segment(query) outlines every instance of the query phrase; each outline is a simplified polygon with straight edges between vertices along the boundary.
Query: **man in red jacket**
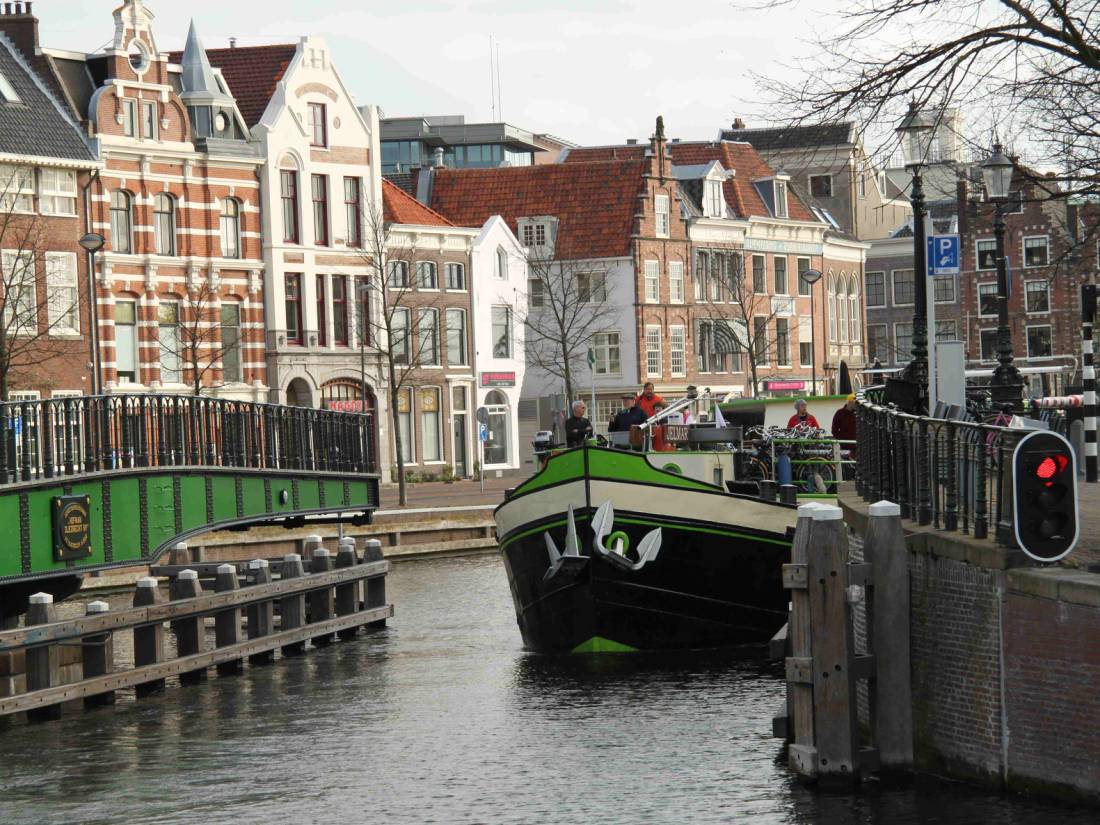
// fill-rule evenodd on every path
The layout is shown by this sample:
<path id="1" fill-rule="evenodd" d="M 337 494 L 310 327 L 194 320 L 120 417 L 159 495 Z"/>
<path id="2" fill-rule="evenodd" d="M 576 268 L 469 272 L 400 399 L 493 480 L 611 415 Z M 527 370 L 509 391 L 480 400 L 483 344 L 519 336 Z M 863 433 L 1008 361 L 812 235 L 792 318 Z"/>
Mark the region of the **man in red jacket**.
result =
<path id="1" fill-rule="evenodd" d="M 807 402 L 803 399 L 798 399 L 795 403 L 795 407 L 796 413 L 788 421 L 787 428 L 790 429 L 800 425 L 807 425 L 816 429 L 821 429 L 817 420 L 812 414 L 808 413 Z"/>
<path id="2" fill-rule="evenodd" d="M 663 406 L 665 402 L 661 396 L 655 394 L 653 382 L 646 382 L 643 387 L 643 391 L 637 398 L 637 405 L 645 414 L 647 419 L 651 417 L 655 414 L 655 407 L 659 404 Z"/>

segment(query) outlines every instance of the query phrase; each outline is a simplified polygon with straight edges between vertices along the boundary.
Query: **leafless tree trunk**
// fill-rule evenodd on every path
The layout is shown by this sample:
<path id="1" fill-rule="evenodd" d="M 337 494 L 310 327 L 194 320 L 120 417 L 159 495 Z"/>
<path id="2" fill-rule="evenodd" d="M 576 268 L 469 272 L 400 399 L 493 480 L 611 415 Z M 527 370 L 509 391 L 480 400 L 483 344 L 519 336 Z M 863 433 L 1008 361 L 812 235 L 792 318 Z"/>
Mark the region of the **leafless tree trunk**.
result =
<path id="1" fill-rule="evenodd" d="M 188 286 L 187 297 L 178 304 L 176 323 L 178 334 L 176 341 L 165 340 L 162 336 L 160 341 L 162 362 L 166 354 L 180 360 L 181 376 L 190 381 L 193 395 L 200 396 L 204 388 L 211 384 L 206 380 L 220 364 L 224 371 L 226 357 L 242 352 L 240 336 L 236 341 L 224 339 L 220 313 L 221 302 L 218 288 L 207 280 L 203 280 L 200 284 Z"/>

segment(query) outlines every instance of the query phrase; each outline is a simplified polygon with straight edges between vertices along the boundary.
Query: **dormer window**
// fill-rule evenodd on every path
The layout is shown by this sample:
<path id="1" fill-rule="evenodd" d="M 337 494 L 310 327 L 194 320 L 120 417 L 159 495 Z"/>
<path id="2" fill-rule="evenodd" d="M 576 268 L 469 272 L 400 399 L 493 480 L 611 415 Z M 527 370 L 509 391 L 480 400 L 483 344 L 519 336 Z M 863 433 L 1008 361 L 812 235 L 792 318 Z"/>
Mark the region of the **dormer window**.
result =
<path id="1" fill-rule="evenodd" d="M 0 71 L 0 98 L 3 98 L 4 102 L 15 104 L 21 103 L 21 100 L 6 77 Z"/>
<path id="2" fill-rule="evenodd" d="M 533 216 L 517 218 L 517 237 L 521 244 L 540 257 L 552 255 L 555 234 L 556 218 L 552 216 Z"/>
<path id="3" fill-rule="evenodd" d="M 541 247 L 546 245 L 546 225 L 543 223 L 530 223 L 523 226 L 522 237 L 523 245 L 527 247 Z"/>
<path id="4" fill-rule="evenodd" d="M 781 218 L 788 218 L 787 180 L 777 178 L 773 181 L 774 191 L 775 216 Z"/>
<path id="5" fill-rule="evenodd" d="M 725 211 L 725 204 L 721 180 L 707 180 L 705 183 L 705 196 L 704 211 L 706 216 L 711 217 L 724 217 Z"/>

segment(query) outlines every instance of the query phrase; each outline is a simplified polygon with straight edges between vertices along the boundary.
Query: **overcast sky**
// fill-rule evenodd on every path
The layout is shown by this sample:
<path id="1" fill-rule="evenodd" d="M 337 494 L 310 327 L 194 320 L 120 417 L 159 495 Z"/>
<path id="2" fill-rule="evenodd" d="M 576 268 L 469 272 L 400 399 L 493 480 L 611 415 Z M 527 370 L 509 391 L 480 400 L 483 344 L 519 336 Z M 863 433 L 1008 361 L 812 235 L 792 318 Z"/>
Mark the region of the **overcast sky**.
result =
<path id="1" fill-rule="evenodd" d="M 738 113 L 747 120 L 766 108 L 756 100 L 749 71 L 782 73 L 811 32 L 829 24 L 825 18 L 808 19 L 807 4 L 783 12 L 747 13 L 728 0 L 473 0 L 245 0 L 235 3 L 224 0 L 148 0 L 147 7 L 156 15 L 155 32 L 160 49 L 181 48 L 192 16 L 206 47 L 224 47 L 234 35 L 242 46 L 293 41 L 305 33 L 321 35 L 330 43 L 339 70 L 359 103 L 378 103 L 387 115 L 464 114 L 468 121 L 491 120 L 489 34 L 500 44 L 502 118 L 520 127 L 554 134 L 581 144 L 619 143 L 628 137 L 649 137 L 657 114 L 663 114 L 670 138 L 710 139 Z M 111 12 L 122 0 L 36 0 L 43 45 L 90 52 L 109 44 L 113 33 Z"/>

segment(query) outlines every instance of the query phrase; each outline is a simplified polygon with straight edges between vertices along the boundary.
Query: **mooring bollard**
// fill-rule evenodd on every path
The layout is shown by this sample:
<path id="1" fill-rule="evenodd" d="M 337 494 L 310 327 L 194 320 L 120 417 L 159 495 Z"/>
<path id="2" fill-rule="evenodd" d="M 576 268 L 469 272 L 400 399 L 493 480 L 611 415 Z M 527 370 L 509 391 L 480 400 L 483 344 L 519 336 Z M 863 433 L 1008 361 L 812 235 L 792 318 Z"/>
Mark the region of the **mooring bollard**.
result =
<path id="1" fill-rule="evenodd" d="M 357 579 L 336 585 L 334 602 L 336 616 L 349 615 L 358 611 L 359 604 L 359 583 Z M 353 539 L 342 539 L 335 561 L 335 569 L 346 569 L 356 566 L 358 561 Z M 357 626 L 338 630 L 338 636 L 342 639 L 354 638 L 358 630 Z"/>
<path id="2" fill-rule="evenodd" d="M 159 663 L 164 661 L 164 627 L 160 621 L 137 627 L 133 630 L 134 643 L 134 654 L 135 668 Z M 154 605 L 161 601 L 157 579 L 153 577 L 143 577 L 137 580 L 133 603 L 133 607 L 144 607 Z M 166 680 L 159 678 L 135 686 L 136 695 L 140 697 L 164 690 Z"/>
<path id="3" fill-rule="evenodd" d="M 763 480 L 759 482 L 759 496 L 761 500 L 768 501 L 775 501 L 777 493 L 777 483 L 772 480 Z"/>
<path id="4" fill-rule="evenodd" d="M 913 730 L 910 661 L 910 589 L 908 555 L 900 519 L 900 506 L 892 502 L 881 501 L 869 506 L 869 520 L 864 546 L 865 561 L 871 563 L 873 585 L 868 606 L 868 634 L 869 650 L 875 657 L 876 678 L 870 694 L 873 731 L 881 765 L 893 769 L 907 769 L 913 765 Z"/>
<path id="5" fill-rule="evenodd" d="M 271 635 L 274 629 L 274 599 L 268 599 L 251 604 L 247 607 L 248 638 L 253 639 Z M 271 583 L 272 579 L 269 563 L 266 559 L 254 559 L 248 564 L 252 575 L 252 586 L 258 586 Z M 266 664 L 274 661 L 274 650 L 249 655 L 249 664 Z"/>
<path id="6" fill-rule="evenodd" d="M 365 608 L 380 607 L 386 605 L 386 580 L 385 575 L 366 579 L 366 587 Z M 369 539 L 364 542 L 363 563 L 370 563 L 384 560 L 384 556 L 381 541 L 376 539 Z M 379 629 L 386 627 L 386 619 L 381 619 L 367 625 L 368 629 Z"/>
<path id="7" fill-rule="evenodd" d="M 312 562 L 313 557 L 316 550 L 323 547 L 323 538 L 319 535 L 313 534 L 306 537 L 302 540 L 301 551 L 301 555 L 304 562 L 308 563 Z"/>
<path id="8" fill-rule="evenodd" d="M 55 643 L 28 648 L 25 655 L 26 687 L 28 692 L 52 687 L 60 684 L 60 668 L 59 651 Z M 27 626 L 46 624 L 56 621 L 56 612 L 52 594 L 40 592 L 31 595 L 25 621 Z M 56 704 L 28 711 L 28 719 L 38 721 L 59 719 L 61 714 L 61 704 Z"/>
<path id="9" fill-rule="evenodd" d="M 280 601 L 280 629 L 284 631 L 302 627 L 305 621 L 305 596 L 301 592 L 283 597 Z M 281 575 L 282 580 L 300 578 L 305 575 L 302 560 L 300 554 L 288 554 L 284 556 Z M 301 654 L 304 650 L 305 642 L 296 642 L 282 646 L 283 656 Z"/>
<path id="10" fill-rule="evenodd" d="M 179 542 L 172 547 L 169 554 L 168 564 L 171 566 L 185 566 L 191 563 L 191 554 L 187 542 Z"/>
<path id="11" fill-rule="evenodd" d="M 783 503 L 793 505 L 797 504 L 797 486 L 792 484 L 784 484 L 779 486 L 779 500 Z"/>
<path id="12" fill-rule="evenodd" d="M 81 641 L 83 674 L 84 680 L 106 675 L 112 672 L 114 667 L 114 655 L 113 634 L 109 631 L 83 637 Z M 113 704 L 117 698 L 114 690 L 103 693 L 84 697 L 84 707 L 92 707 Z M 91 617 L 100 616 L 109 612 L 110 608 L 109 603 L 102 601 L 92 601 L 86 605 L 86 616 Z"/>
<path id="13" fill-rule="evenodd" d="M 239 607 L 232 607 L 218 612 L 215 617 L 215 642 L 217 647 L 224 647 L 238 644 L 240 640 L 241 624 L 241 611 Z M 235 591 L 240 589 L 236 567 L 230 564 L 222 564 L 217 569 L 215 583 L 215 591 L 219 593 Z M 243 659 L 236 659 L 217 664 L 217 673 L 224 675 L 239 673 L 243 670 Z"/>
<path id="14" fill-rule="evenodd" d="M 202 616 L 192 616 L 172 621 L 170 625 L 176 639 L 177 652 L 180 657 L 194 655 L 202 652 L 205 633 Z M 197 571 L 185 568 L 170 584 L 170 599 L 174 601 L 199 597 L 203 594 Z M 206 667 L 182 673 L 179 678 L 182 684 L 188 685 L 200 682 L 206 678 Z"/>
<path id="15" fill-rule="evenodd" d="M 309 592 L 309 623 L 317 623 L 326 621 L 333 618 L 334 609 L 333 598 L 333 587 L 328 585 Z M 325 573 L 333 569 L 333 561 L 326 548 L 316 548 L 314 552 L 310 570 L 311 574 Z M 331 633 L 325 633 L 312 638 L 313 645 L 322 646 L 331 643 L 335 636 Z"/>
<path id="16" fill-rule="evenodd" d="M 787 699 L 787 716 L 786 735 L 789 742 L 788 759 L 790 768 L 797 773 L 812 777 L 815 763 L 813 728 L 813 695 L 812 682 L 807 680 L 809 663 L 811 657 L 809 599 L 806 587 L 806 577 L 808 550 L 813 524 L 813 513 L 821 505 L 816 502 L 799 505 L 795 536 L 792 545 L 792 563 L 783 569 L 783 586 L 791 591 L 791 608 L 788 618 L 788 637 L 790 653 L 786 661 Z"/>

